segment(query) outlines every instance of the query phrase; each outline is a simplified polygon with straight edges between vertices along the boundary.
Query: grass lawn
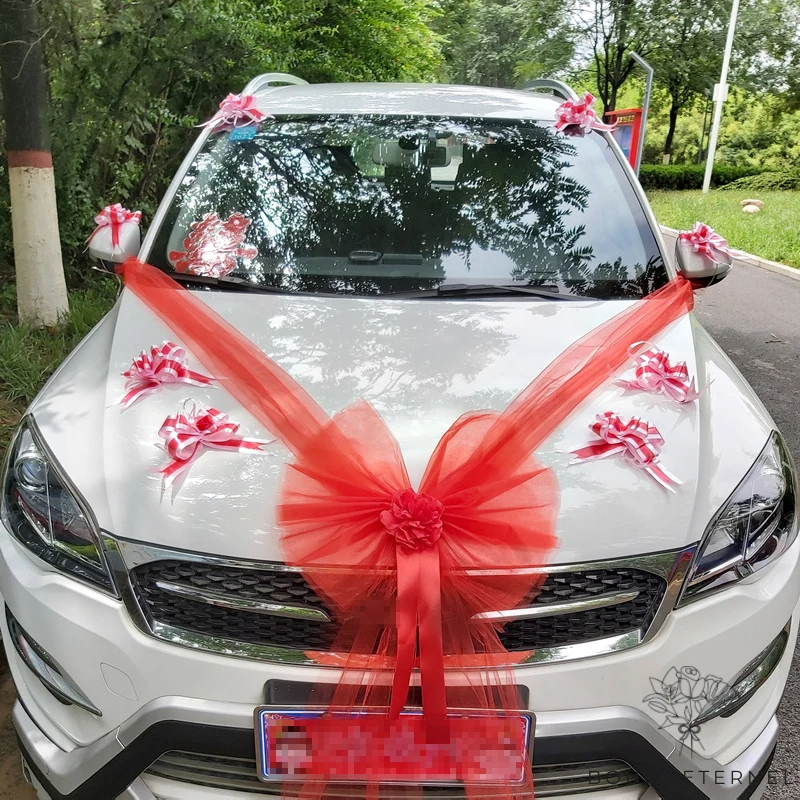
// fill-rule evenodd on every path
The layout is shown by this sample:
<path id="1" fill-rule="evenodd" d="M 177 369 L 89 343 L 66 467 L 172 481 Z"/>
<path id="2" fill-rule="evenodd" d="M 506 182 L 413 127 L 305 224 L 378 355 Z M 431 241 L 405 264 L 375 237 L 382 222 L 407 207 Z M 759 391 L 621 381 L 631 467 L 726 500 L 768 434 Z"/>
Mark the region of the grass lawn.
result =
<path id="1" fill-rule="evenodd" d="M 705 222 L 727 239 L 732 248 L 800 269 L 800 191 L 784 191 L 753 193 L 719 190 L 712 190 L 706 196 L 699 191 L 650 191 L 648 197 L 657 218 L 663 225 L 678 229 L 690 229 L 696 220 Z M 742 214 L 739 202 L 749 197 L 754 197 L 765 202 L 762 211 L 757 214 Z"/>
<path id="2" fill-rule="evenodd" d="M 116 282 L 100 277 L 90 289 L 70 293 L 70 315 L 64 326 L 56 330 L 36 330 L 16 324 L 15 298 L 12 285 L 6 286 L 0 294 L 0 463 L 9 438 L 24 410 L 53 371 L 100 319 L 113 304 L 116 290 Z"/>

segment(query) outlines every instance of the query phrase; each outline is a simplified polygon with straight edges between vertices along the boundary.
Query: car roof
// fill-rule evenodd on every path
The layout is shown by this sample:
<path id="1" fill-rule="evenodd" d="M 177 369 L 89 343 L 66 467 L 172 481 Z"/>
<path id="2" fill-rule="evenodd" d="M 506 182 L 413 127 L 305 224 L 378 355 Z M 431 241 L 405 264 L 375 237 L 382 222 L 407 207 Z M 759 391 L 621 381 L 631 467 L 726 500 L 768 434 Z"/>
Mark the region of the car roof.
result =
<path id="1" fill-rule="evenodd" d="M 470 86 L 437 84 L 385 83 L 338 83 L 334 84 L 312 84 L 264 87 L 255 91 L 261 110 L 274 114 L 361 114 L 464 117 L 481 117 L 507 119 L 553 120 L 555 110 L 561 101 L 553 96 L 538 92 Z"/>

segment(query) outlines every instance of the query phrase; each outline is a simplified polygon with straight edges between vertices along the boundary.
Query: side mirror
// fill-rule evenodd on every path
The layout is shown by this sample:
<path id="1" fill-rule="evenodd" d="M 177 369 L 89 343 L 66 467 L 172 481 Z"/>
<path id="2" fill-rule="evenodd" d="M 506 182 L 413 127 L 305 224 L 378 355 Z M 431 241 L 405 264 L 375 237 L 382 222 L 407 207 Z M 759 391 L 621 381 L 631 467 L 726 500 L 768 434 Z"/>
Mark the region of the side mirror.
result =
<path id="1" fill-rule="evenodd" d="M 105 263 L 121 263 L 138 254 L 140 247 L 140 228 L 141 212 L 127 210 L 117 203 L 106 207 L 94 218 L 97 226 L 88 239 L 88 250 L 91 257 Z"/>
<path id="2" fill-rule="evenodd" d="M 99 228 L 92 237 L 89 243 L 88 250 L 90 257 L 96 260 L 113 263 L 124 263 L 128 258 L 138 255 L 141 243 L 139 225 L 127 223 L 119 226 L 118 231 L 118 242 L 116 246 L 112 241 L 112 230 L 110 226 Z"/>
<path id="3" fill-rule="evenodd" d="M 683 244 L 679 238 L 676 243 L 675 255 L 678 271 L 696 287 L 705 287 L 721 281 L 730 271 L 732 267 L 731 254 L 717 251 L 716 255 L 720 260 L 716 262 L 706 255 L 696 252 L 690 244 Z"/>

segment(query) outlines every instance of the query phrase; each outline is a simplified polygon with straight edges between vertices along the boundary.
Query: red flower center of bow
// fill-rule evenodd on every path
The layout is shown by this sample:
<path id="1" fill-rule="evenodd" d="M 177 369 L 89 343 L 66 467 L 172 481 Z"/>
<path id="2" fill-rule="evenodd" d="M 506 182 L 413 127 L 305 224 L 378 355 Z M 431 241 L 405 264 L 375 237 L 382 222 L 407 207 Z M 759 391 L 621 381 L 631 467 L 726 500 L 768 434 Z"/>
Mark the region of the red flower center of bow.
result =
<path id="1" fill-rule="evenodd" d="M 380 518 L 382 523 L 400 546 L 412 550 L 432 547 L 442 534 L 442 516 L 444 505 L 437 499 L 428 495 L 419 493 L 410 488 L 396 491 L 392 495 L 389 508 L 380 513 Z"/>

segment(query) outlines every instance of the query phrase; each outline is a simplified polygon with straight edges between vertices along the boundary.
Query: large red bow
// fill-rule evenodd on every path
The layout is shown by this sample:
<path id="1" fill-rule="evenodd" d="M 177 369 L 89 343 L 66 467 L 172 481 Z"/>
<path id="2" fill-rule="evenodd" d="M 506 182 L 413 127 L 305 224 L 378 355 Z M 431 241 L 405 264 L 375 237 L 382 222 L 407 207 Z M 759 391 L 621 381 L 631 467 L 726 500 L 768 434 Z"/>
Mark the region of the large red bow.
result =
<path id="1" fill-rule="evenodd" d="M 130 367 L 122 374 L 126 379 L 126 393 L 119 402 L 127 409 L 144 397 L 158 391 L 164 384 L 185 384 L 201 386 L 208 386 L 212 382 L 209 377 L 188 369 L 185 349 L 166 340 L 160 347 L 152 346 L 149 352 L 143 351 L 134 359 Z"/>
<path id="2" fill-rule="evenodd" d="M 691 286 L 679 277 L 579 339 L 546 368 L 501 412 L 471 412 L 458 419 L 436 445 L 418 489 L 413 489 L 397 443 L 375 410 L 361 400 L 331 418 L 292 377 L 198 298 L 161 271 L 131 259 L 122 269 L 126 283 L 179 337 L 232 395 L 296 455 L 288 468 L 277 512 L 287 562 L 301 566 L 309 582 L 338 609 L 343 621 L 343 643 L 353 657 L 345 666 L 333 703 L 340 708 L 366 706 L 383 697 L 381 670 L 394 670 L 390 711 L 395 714 L 405 701 L 418 646 L 425 722 L 432 738 L 445 736 L 448 690 L 458 691 L 459 705 L 513 711 L 518 703 L 512 683 L 492 668 L 504 653 L 496 629 L 474 614 L 513 607 L 531 590 L 537 571 L 555 545 L 556 485 L 553 475 L 531 455 L 585 399 L 626 363 L 631 342 L 650 339 L 692 307 Z M 461 662 L 480 666 L 445 686 L 444 654 L 466 657 Z"/>
<path id="3" fill-rule="evenodd" d="M 111 231 L 111 239 L 112 247 L 120 246 L 119 235 L 123 224 L 128 223 L 134 223 L 138 225 L 141 219 L 141 211 L 131 211 L 122 207 L 120 203 L 115 203 L 104 208 L 97 214 L 94 220 L 97 226 L 87 240 L 87 243 L 91 241 L 98 232 L 104 228 L 110 227 Z"/>
<path id="4" fill-rule="evenodd" d="M 589 427 L 602 441 L 572 451 L 575 456 L 574 463 L 604 458 L 617 454 L 625 455 L 637 466 L 643 469 L 659 483 L 670 491 L 674 491 L 673 486 L 683 483 L 664 468 L 659 462 L 660 451 L 665 441 L 656 427 L 639 418 L 624 419 L 615 413 L 608 411 L 597 415 L 596 420 Z"/>
<path id="5" fill-rule="evenodd" d="M 691 247 L 695 252 L 703 255 L 715 263 L 721 263 L 735 254 L 725 239 L 706 224 L 697 221 L 691 231 L 680 231 L 678 235 L 679 241 Z"/>

